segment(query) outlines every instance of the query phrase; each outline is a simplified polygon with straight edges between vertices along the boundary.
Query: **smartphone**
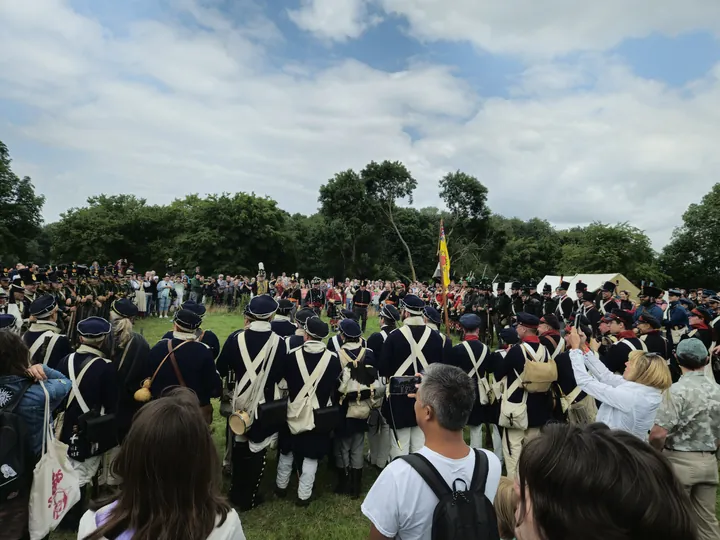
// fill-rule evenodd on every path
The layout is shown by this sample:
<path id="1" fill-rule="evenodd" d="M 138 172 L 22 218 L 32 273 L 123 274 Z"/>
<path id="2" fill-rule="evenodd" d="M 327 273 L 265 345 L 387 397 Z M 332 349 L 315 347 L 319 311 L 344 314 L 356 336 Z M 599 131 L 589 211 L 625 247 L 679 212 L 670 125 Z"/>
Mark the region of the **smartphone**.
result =
<path id="1" fill-rule="evenodd" d="M 418 391 L 416 385 L 420 384 L 423 379 L 419 376 L 398 376 L 394 377 L 391 377 L 389 381 L 389 395 L 403 395 L 414 394 Z"/>

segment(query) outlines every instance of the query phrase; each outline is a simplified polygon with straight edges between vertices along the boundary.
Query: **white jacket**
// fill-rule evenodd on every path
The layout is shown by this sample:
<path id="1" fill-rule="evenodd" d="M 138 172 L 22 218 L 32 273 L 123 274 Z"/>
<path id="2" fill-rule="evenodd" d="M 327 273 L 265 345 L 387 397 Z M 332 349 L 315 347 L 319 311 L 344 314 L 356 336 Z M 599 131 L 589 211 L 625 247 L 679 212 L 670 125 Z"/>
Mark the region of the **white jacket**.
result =
<path id="1" fill-rule="evenodd" d="M 231 509 L 225 521 L 222 526 L 216 528 L 207 538 L 207 540 L 246 540 L 242 527 L 240 519 L 236 511 Z M 96 518 L 96 513 L 92 511 L 87 511 L 83 516 L 80 522 L 77 539 L 82 540 L 97 529 Z"/>
<path id="2" fill-rule="evenodd" d="M 662 390 L 625 380 L 622 376 L 611 373 L 593 352 L 584 353 L 578 350 L 571 350 L 570 357 L 577 386 L 584 392 L 602 402 L 595 421 L 604 423 L 612 429 L 617 429 L 629 432 L 641 439 L 647 441 L 649 432 L 654 424 L 656 413 L 662 401 Z"/>

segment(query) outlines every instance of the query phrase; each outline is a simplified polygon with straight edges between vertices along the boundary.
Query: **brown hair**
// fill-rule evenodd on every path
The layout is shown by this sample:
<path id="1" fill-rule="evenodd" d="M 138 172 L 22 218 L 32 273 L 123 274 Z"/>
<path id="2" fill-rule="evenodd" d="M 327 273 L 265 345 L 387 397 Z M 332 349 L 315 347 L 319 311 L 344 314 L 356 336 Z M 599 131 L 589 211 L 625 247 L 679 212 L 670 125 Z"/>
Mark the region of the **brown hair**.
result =
<path id="1" fill-rule="evenodd" d="M 16 334 L 8 330 L 0 330 L 0 376 L 6 376 L 10 375 L 19 376 L 25 376 L 27 370 L 30 366 L 30 353 L 28 348 L 22 339 Z"/>
<path id="2" fill-rule="evenodd" d="M 518 499 L 513 480 L 503 476 L 500 481 L 493 504 L 495 509 L 499 535 L 501 539 L 512 539 L 515 535 L 515 513 L 518 503 Z"/>
<path id="3" fill-rule="evenodd" d="M 531 502 L 535 532 L 542 540 L 576 538 L 587 540 L 630 540 L 642 538 L 657 540 L 697 540 L 697 531 L 689 496 L 674 474 L 672 466 L 662 454 L 634 435 L 620 430 L 611 430 L 603 424 L 593 424 L 584 428 L 566 424 L 547 424 L 540 435 L 526 444 L 519 460 L 519 517 L 516 526 L 522 525 L 528 513 L 528 496 Z"/>
<path id="4" fill-rule="evenodd" d="M 671 387 L 672 381 L 672 377 L 666 362 L 664 358 L 654 353 L 647 353 L 640 350 L 630 352 L 628 359 L 627 373 L 626 380 L 631 381 L 664 391 Z"/>
<path id="5" fill-rule="evenodd" d="M 205 540 L 216 527 L 216 521 L 220 516 L 220 524 L 224 523 L 231 508 L 221 493 L 221 470 L 218 454 L 213 443 L 209 429 L 202 416 L 197 398 L 189 389 L 177 388 L 158 400 L 148 403 L 137 413 L 113 467 L 113 473 L 123 479 L 121 491 L 111 499 L 93 505 L 95 509 L 115 500 L 116 504 L 109 512 L 105 523 L 84 540 L 99 540 L 105 537 L 112 538 L 126 531 L 133 531 L 133 540 Z"/>

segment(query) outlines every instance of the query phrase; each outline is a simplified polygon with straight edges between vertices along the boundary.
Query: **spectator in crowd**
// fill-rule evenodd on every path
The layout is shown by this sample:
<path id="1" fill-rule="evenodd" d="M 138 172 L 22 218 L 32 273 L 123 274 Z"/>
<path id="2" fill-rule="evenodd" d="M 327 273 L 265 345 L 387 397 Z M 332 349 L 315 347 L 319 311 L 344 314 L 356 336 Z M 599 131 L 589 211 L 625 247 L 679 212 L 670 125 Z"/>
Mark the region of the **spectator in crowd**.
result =
<path id="1" fill-rule="evenodd" d="M 415 405 L 416 419 L 425 436 L 425 446 L 417 452 L 423 456 L 436 468 L 447 484 L 451 486 L 456 479 L 460 479 L 470 486 L 475 464 L 476 454 L 463 440 L 463 429 L 467 423 L 476 399 L 476 384 L 458 367 L 436 363 L 428 366 L 417 393 Z M 405 540 L 430 540 L 434 510 L 439 500 L 419 474 L 405 460 L 397 459 L 384 468 L 367 495 L 361 507 L 363 513 L 371 522 L 370 540 L 381 540 L 387 538 L 401 538 Z M 497 457 L 490 451 L 481 450 L 487 458 L 488 466 L 485 494 L 492 502 L 495 496 L 501 474 L 501 466 Z"/>
<path id="2" fill-rule="evenodd" d="M 46 400 L 45 389 L 49 396 L 51 412 L 55 410 L 71 389 L 71 382 L 60 373 L 42 364 L 30 366 L 28 348 L 19 336 L 11 331 L 2 328 L 0 332 L 0 410 L 14 406 L 14 413 L 21 417 L 25 426 L 25 445 L 30 462 L 26 462 L 27 482 L 21 489 L 19 497 L 0 503 L 0 540 L 16 540 L 27 537 L 29 496 L 33 469 L 42 451 L 43 434 L 47 427 L 44 423 L 44 407 Z M 14 318 L 13 315 L 1 314 L 0 319 Z M 3 475 L 3 485 L 10 475 Z M 41 386 L 38 381 L 43 381 L 45 391 Z M 0 327 L 5 323 L 0 320 Z"/>
<path id="3" fill-rule="evenodd" d="M 540 435 L 527 443 L 520 457 L 517 490 L 519 500 L 515 523 L 515 532 L 517 540 L 551 540 L 576 538 L 586 540 L 697 540 L 697 532 L 689 498 L 666 459 L 642 440 L 624 431 L 612 430 L 601 424 L 594 424 L 584 428 L 566 424 L 549 424 L 542 429 Z"/>
<path id="4" fill-rule="evenodd" d="M 203 287 L 203 283 L 201 274 L 199 272 L 195 274 L 195 277 L 190 280 L 190 295 L 189 299 L 194 302 L 200 304 L 202 303 Z"/>
<path id="5" fill-rule="evenodd" d="M 634 302 L 630 298 L 630 294 L 627 290 L 623 290 L 619 292 L 620 302 L 620 310 L 634 311 L 636 306 Z"/>
<path id="6" fill-rule="evenodd" d="M 664 400 L 658 411 L 649 441 L 665 455 L 672 465 L 678 479 L 688 492 L 697 523 L 700 540 L 720 540 L 720 531 L 716 514 L 716 500 L 718 484 L 718 470 L 716 456 L 720 439 L 720 386 L 706 377 L 704 371 L 708 358 L 708 351 L 699 339 L 692 338 L 679 341 L 676 353 L 678 363 L 683 373 L 679 381 L 671 386 L 668 399 Z"/>
<path id="7" fill-rule="evenodd" d="M 166 274 L 163 279 L 159 281 L 157 285 L 158 305 L 159 318 L 168 318 L 168 314 L 170 303 L 170 291 L 173 285 L 169 275 Z"/>
<path id="8" fill-rule="evenodd" d="M 574 326 L 566 337 L 567 342 L 571 349 L 570 356 L 574 376 L 578 387 L 589 395 L 602 402 L 597 415 L 597 421 L 606 424 L 612 429 L 621 429 L 633 434 L 643 440 L 647 440 L 649 432 L 653 425 L 656 413 L 662 400 L 662 392 L 670 388 L 672 381 L 670 372 L 665 359 L 656 354 L 638 350 L 630 352 L 624 374 L 620 375 L 610 372 L 597 356 L 596 352 L 599 345 L 597 341 L 591 340 L 591 351 L 585 353 L 579 348 L 585 339 Z"/>
<path id="9" fill-rule="evenodd" d="M 176 296 L 175 306 L 177 310 L 182 304 L 184 300 L 186 283 L 187 280 L 177 275 L 174 280 L 174 288 Z"/>
<path id="10" fill-rule="evenodd" d="M 175 389 L 166 396 L 144 406 L 135 418 L 129 433 L 115 463 L 116 473 L 124 479 L 120 492 L 97 504 L 82 517 L 77 539 L 91 540 L 124 539 L 245 540 L 239 517 L 221 494 L 221 475 L 219 458 L 210 433 L 204 421 L 195 395 L 187 389 Z M 192 452 L 178 452 L 182 448 L 192 448 Z"/>
<path id="11" fill-rule="evenodd" d="M 518 497 L 515 488 L 515 482 L 510 478 L 503 476 L 500 480 L 494 503 L 499 535 L 502 540 L 513 540 L 515 537 L 515 516 L 518 503 Z"/>

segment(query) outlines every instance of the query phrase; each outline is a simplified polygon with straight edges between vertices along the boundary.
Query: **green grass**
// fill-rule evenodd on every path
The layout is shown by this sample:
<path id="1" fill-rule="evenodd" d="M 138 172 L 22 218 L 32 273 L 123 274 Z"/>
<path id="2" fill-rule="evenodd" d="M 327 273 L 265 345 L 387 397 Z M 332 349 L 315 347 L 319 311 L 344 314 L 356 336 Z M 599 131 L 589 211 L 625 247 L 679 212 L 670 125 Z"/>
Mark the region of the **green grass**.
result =
<path id="1" fill-rule="evenodd" d="M 288 498 L 284 500 L 275 498 L 272 492 L 275 480 L 276 466 L 276 452 L 272 449 L 268 454 L 268 460 L 261 490 L 266 499 L 266 503 L 256 509 L 240 514 L 246 537 L 251 540 L 364 540 L 368 537 L 369 523 L 360 510 L 361 501 L 339 496 L 332 494 L 334 478 L 326 469 L 326 460 L 320 464 L 313 493 L 314 500 L 308 508 L 297 508 L 293 502 L 297 487 L 297 478 L 291 480 Z M 215 331 L 222 345 L 229 334 L 244 325 L 241 314 L 207 313 L 202 328 Z M 151 346 L 172 326 L 170 320 L 151 318 L 137 323 L 136 330 L 143 333 Z M 214 426 L 214 439 L 220 453 L 224 450 L 225 419 L 218 414 L 218 403 L 215 403 Z M 366 468 L 363 477 L 363 494 L 367 492 L 377 476 L 375 469 Z M 368 319 L 366 337 L 379 330 L 378 317 Z M 54 533 L 50 536 L 54 540 L 74 540 L 77 536 L 73 534 Z M 720 497 L 718 497 L 716 507 L 717 513 L 720 518 Z"/>

